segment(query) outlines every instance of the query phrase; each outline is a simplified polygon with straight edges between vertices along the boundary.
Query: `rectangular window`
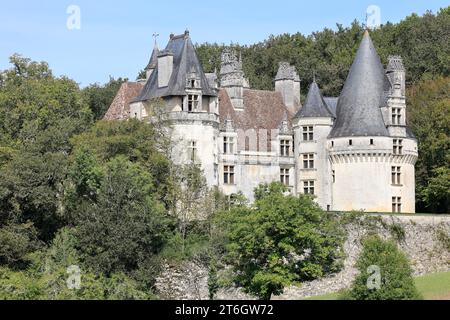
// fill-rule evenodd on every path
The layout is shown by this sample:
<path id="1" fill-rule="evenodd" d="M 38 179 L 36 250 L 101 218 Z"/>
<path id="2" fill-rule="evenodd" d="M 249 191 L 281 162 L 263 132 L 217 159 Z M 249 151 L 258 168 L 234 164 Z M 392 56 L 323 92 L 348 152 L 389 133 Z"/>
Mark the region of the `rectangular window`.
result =
<path id="1" fill-rule="evenodd" d="M 401 125 L 401 108 L 392 108 L 392 124 L 395 125 Z"/>
<path id="2" fill-rule="evenodd" d="M 303 154 L 303 169 L 314 169 L 314 154 Z"/>
<path id="3" fill-rule="evenodd" d="M 352 146 L 353 144 L 353 140 L 349 140 L 349 146 Z"/>
<path id="4" fill-rule="evenodd" d="M 224 153 L 225 154 L 234 154 L 234 138 L 232 137 L 224 137 L 223 143 Z"/>
<path id="5" fill-rule="evenodd" d="M 303 141 L 313 141 L 314 139 L 314 127 L 312 126 L 304 126 L 303 129 Z"/>
<path id="6" fill-rule="evenodd" d="M 286 168 L 281 168 L 280 171 L 280 182 L 286 186 L 290 186 L 290 170 Z"/>
<path id="7" fill-rule="evenodd" d="M 332 180 L 334 184 L 336 181 L 336 174 L 335 170 L 332 170 Z"/>
<path id="8" fill-rule="evenodd" d="M 392 197 L 392 212 L 395 213 L 400 213 L 402 212 L 402 208 L 401 197 Z"/>
<path id="9" fill-rule="evenodd" d="M 304 194 L 309 194 L 314 195 L 315 193 L 315 182 L 311 180 L 309 181 L 304 181 Z"/>
<path id="10" fill-rule="evenodd" d="M 374 139 L 370 139 L 370 145 L 374 145 Z"/>
<path id="11" fill-rule="evenodd" d="M 291 146 L 291 142 L 288 140 L 281 140 L 280 143 L 280 155 L 283 157 L 289 157 L 291 154 L 291 150 L 290 152 Z"/>
<path id="12" fill-rule="evenodd" d="M 233 166 L 224 166 L 224 184 L 233 185 L 235 184 L 235 173 L 234 171 L 235 167 Z"/>
<path id="13" fill-rule="evenodd" d="M 392 167 L 392 185 L 401 185 L 401 167 Z"/>
<path id="14" fill-rule="evenodd" d="M 194 162 L 196 161 L 197 153 L 197 142 L 195 141 L 190 141 L 189 144 L 188 149 L 189 157 L 190 161 Z"/>
<path id="15" fill-rule="evenodd" d="M 403 153 L 403 140 L 399 139 L 394 139 L 393 142 L 393 154 L 396 155 L 402 155 Z"/>
<path id="16" fill-rule="evenodd" d="M 188 112 L 193 112 L 197 110 L 198 110 L 199 102 L 199 97 L 200 96 L 196 95 L 189 94 L 188 97 L 188 104 L 187 109 L 188 107 Z"/>

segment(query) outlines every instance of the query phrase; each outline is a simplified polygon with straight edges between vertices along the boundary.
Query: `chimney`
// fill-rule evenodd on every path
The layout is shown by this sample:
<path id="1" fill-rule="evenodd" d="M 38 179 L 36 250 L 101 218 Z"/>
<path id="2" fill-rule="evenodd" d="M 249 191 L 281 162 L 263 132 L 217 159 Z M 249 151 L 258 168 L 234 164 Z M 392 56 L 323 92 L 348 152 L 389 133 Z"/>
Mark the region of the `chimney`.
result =
<path id="1" fill-rule="evenodd" d="M 287 108 L 293 113 L 297 112 L 301 106 L 300 95 L 300 79 L 295 67 L 286 62 L 279 62 L 279 69 L 275 79 L 275 91 L 280 92 L 283 98 L 283 101 Z"/>
<path id="2" fill-rule="evenodd" d="M 244 110 L 244 100 L 243 96 L 245 87 L 248 86 L 248 82 L 245 78 L 244 73 L 242 69 L 242 60 L 238 59 L 234 51 L 230 49 L 226 48 L 222 54 L 221 60 L 220 81 L 221 87 L 226 89 L 234 109 L 240 110 Z"/>
<path id="3" fill-rule="evenodd" d="M 158 87 L 167 87 L 169 83 L 173 70 L 173 53 L 167 50 L 161 52 L 158 56 Z"/>
<path id="4" fill-rule="evenodd" d="M 392 91 L 391 93 L 393 97 L 405 97 L 406 91 L 406 74 L 405 69 L 403 63 L 403 59 L 399 56 L 389 56 L 388 60 L 389 60 L 388 66 L 386 72 L 387 75 L 392 85 Z"/>

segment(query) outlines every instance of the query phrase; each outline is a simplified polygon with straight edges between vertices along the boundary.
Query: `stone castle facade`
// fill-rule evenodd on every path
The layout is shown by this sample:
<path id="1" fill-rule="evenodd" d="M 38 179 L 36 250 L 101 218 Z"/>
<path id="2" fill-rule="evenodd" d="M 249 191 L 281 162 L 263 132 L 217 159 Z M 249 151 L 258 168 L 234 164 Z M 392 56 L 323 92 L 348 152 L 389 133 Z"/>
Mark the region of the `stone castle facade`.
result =
<path id="1" fill-rule="evenodd" d="M 415 212 L 415 165 L 418 155 L 417 141 L 406 124 L 405 69 L 400 57 L 392 56 L 384 69 L 369 34 L 366 30 L 340 97 L 323 97 L 318 84 L 314 81 L 309 87 L 309 93 L 302 106 L 300 96 L 301 79 L 295 68 L 281 61 L 275 80 L 275 91 L 253 90 L 243 72 L 242 59 L 231 50 L 223 51 L 220 73 L 204 73 L 188 32 L 178 36 L 172 35 L 165 50 L 161 51 L 155 46 L 146 70 L 147 80 L 135 83 L 129 82 L 123 84 L 105 118 L 111 120 L 123 120 L 134 118 L 152 122 L 152 100 L 160 97 L 165 103 L 164 117 L 171 120 L 172 158 L 176 164 L 195 162 L 201 165 L 209 186 L 216 186 L 227 195 L 241 192 L 252 202 L 254 189 L 260 184 L 279 181 L 286 185 L 293 194 L 313 194 L 320 206 L 326 210 L 337 211 L 364 210 L 368 212 Z"/>

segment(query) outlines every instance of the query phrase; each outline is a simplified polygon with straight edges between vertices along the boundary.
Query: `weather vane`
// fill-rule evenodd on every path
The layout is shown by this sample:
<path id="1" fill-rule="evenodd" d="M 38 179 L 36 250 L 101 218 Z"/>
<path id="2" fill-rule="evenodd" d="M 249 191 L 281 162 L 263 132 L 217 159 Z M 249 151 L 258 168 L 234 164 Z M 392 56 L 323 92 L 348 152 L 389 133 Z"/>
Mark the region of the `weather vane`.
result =
<path id="1" fill-rule="evenodd" d="M 154 34 L 152 35 L 154 39 L 155 45 L 157 41 L 157 37 L 159 37 L 159 34 L 155 32 L 156 33 L 152 33 Z"/>

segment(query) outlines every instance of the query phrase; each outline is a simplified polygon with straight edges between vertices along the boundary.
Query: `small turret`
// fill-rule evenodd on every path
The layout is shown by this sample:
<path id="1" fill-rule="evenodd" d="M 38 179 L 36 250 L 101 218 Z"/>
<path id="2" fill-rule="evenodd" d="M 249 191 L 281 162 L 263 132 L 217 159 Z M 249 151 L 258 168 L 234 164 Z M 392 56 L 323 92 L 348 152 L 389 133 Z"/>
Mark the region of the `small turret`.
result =
<path id="1" fill-rule="evenodd" d="M 156 40 L 157 34 L 154 34 L 155 41 L 154 42 L 154 47 L 148 64 L 144 70 L 145 70 L 146 74 L 146 80 L 148 80 L 157 66 L 158 60 L 159 51 L 158 46 Z"/>

